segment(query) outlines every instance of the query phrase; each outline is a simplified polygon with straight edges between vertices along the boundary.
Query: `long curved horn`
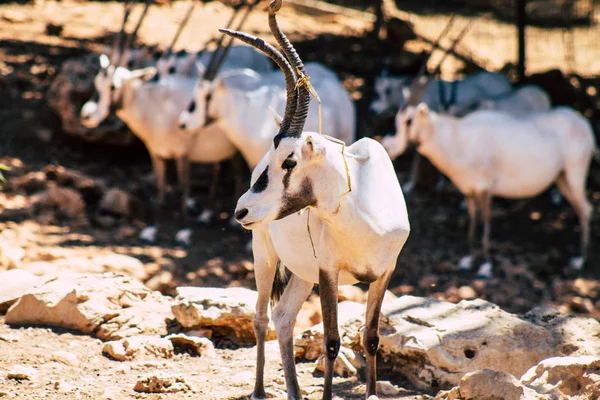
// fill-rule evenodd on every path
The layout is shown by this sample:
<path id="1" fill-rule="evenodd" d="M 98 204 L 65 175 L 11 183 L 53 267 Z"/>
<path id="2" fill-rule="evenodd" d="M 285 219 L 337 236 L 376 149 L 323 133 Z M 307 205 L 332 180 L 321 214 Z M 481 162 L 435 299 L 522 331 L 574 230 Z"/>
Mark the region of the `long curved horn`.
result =
<path id="1" fill-rule="evenodd" d="M 142 24 L 142 23 L 146 16 L 149 8 L 153 1 L 154 0 L 146 0 L 145 7 L 132 33 L 129 34 L 125 43 L 119 56 L 119 62 L 114 65 L 119 65 L 123 58 L 123 54 L 130 48 L 133 42 L 137 35 L 138 31 Z"/>
<path id="2" fill-rule="evenodd" d="M 213 71 L 220 53 L 222 47 L 225 40 L 227 36 L 226 34 L 222 34 L 217 43 L 217 46 L 210 59 L 207 66 L 206 70 L 205 77 L 212 75 L 212 71 Z M 227 24 L 225 29 L 230 29 L 232 26 L 237 16 L 243 7 L 243 2 L 241 4 L 234 6 L 234 11 Z"/>
<path id="3" fill-rule="evenodd" d="M 240 32 L 233 31 L 225 29 L 220 29 L 220 31 L 234 38 L 236 38 L 252 46 L 261 51 L 271 58 L 279 67 L 282 71 L 285 77 L 286 87 L 286 103 L 284 117 L 279 129 L 279 133 L 273 138 L 275 148 L 277 148 L 281 138 L 287 136 L 290 128 L 292 115 L 290 112 L 296 104 L 291 100 L 295 98 L 294 93 L 297 92 L 296 83 L 292 67 L 285 57 L 271 45 L 256 37 Z"/>
<path id="4" fill-rule="evenodd" d="M 191 16 L 195 6 L 195 1 L 192 1 L 191 5 L 188 10 L 183 20 L 180 24 L 177 31 L 168 48 L 167 52 L 168 52 L 172 51 L 182 32 L 184 28 L 187 24 Z"/>
<path id="5" fill-rule="evenodd" d="M 114 64 L 115 60 L 119 57 L 120 51 L 122 44 L 123 38 L 125 34 L 125 27 L 130 15 L 134 4 L 138 1 L 136 0 L 125 2 L 124 7 L 124 14 L 120 31 L 116 34 L 115 39 L 111 53 L 110 58 L 111 64 Z"/>
<path id="6" fill-rule="evenodd" d="M 208 74 L 210 80 L 215 78 L 233 43 L 233 39 L 230 39 L 227 44 L 222 47 L 220 52 L 216 59 L 215 63 L 212 70 L 210 74 L 206 73 Z M 251 12 L 258 2 L 259 1 L 255 1 L 249 4 L 247 8 L 245 13 L 235 29 L 235 31 L 239 31 L 243 26 Z"/>
<path id="7" fill-rule="evenodd" d="M 276 14 L 281 8 L 283 0 L 273 0 L 270 4 L 268 9 L 269 19 L 269 25 L 272 33 L 282 48 L 293 68 L 301 80 L 307 77 L 305 68 L 303 63 L 292 44 L 281 30 L 278 25 Z M 305 124 L 306 119 L 308 115 L 310 100 L 310 93 L 306 85 L 307 82 L 297 82 L 301 83 L 298 89 L 298 96 L 296 104 L 296 108 L 292 114 L 293 116 L 287 136 L 294 137 L 300 137 Z"/>

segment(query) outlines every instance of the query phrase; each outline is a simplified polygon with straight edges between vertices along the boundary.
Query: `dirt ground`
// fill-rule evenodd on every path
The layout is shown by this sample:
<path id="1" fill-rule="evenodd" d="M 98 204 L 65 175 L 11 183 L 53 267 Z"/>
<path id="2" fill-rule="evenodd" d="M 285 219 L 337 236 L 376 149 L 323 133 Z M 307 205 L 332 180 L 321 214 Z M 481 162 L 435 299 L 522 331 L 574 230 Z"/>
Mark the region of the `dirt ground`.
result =
<path id="1" fill-rule="evenodd" d="M 409 294 L 434 297 L 458 302 L 465 292 L 458 289 L 471 286 L 476 296 L 492 301 L 509 312 L 523 313 L 542 303 L 600 319 L 599 249 L 600 221 L 596 213 L 592 221 L 591 254 L 585 270 L 578 277 L 564 269 L 570 257 L 578 252 L 579 230 L 573 210 L 567 205 L 553 206 L 547 193 L 529 201 L 522 209 L 494 218 L 492 248 L 496 277 L 488 281 L 476 280 L 472 274 L 457 271 L 456 264 L 466 251 L 466 212 L 458 210 L 462 197 L 451 187 L 442 191 L 419 190 L 407 200 L 412 233 L 400 257 L 390 288 L 396 295 Z M 56 164 L 105 180 L 107 184 L 129 191 L 152 191 L 150 160 L 142 145 L 120 148 L 83 143 L 62 133 L 57 118 L 44 102 L 44 94 L 64 59 L 100 49 L 117 27 L 123 7 L 116 3 L 43 2 L 30 5 L 0 4 L 0 161 L 12 167 L 9 179 Z M 211 363 L 183 354 L 166 361 L 120 363 L 101 356 L 101 342 L 86 335 L 38 327 L 9 327 L 0 320 L 0 396 L 15 394 L 18 398 L 95 399 L 163 398 L 242 399 L 251 394 L 254 349 L 218 350 L 219 360 Z M 175 247 L 171 239 L 178 225 L 175 204 L 161 221 L 163 228 L 155 245 L 138 244 L 136 229 L 107 230 L 93 224 L 78 227 L 68 223 L 48 225 L 31 211 L 33 193 L 0 192 L 0 243 L 25 249 L 24 264 L 43 260 L 58 250 L 66 257 L 89 257 L 113 252 L 130 255 L 143 261 L 152 278 L 168 271 L 156 288 L 171 296 L 176 286 L 241 286 L 255 288 L 250 256 L 244 248 L 251 235 L 228 227 L 227 220 L 234 203 L 228 184 L 221 190 L 221 218 L 211 227 L 195 226 L 191 248 Z M 364 57 L 371 51 L 352 35 L 362 35 L 370 24 L 340 16 L 311 16 L 286 8 L 281 12 L 282 29 L 301 42 L 297 47 L 305 61 L 318 60 L 336 68 L 357 101 L 362 102 L 369 71 L 377 62 Z M 139 34 L 143 43 L 168 43 L 189 3 L 183 2 L 152 8 Z M 193 51 L 217 28 L 223 26 L 229 15 L 221 5 L 212 3 L 203 10 L 197 8 L 179 43 Z M 194 393 L 159 395 L 136 394 L 131 390 L 138 377 L 157 371 L 183 375 L 198 390 Z M 277 348 L 273 341 L 266 379 L 274 396 L 280 396 L 284 387 Z M 312 375 L 313 363 L 299 365 L 301 385 L 310 399 L 320 397 L 321 377 Z M 345 399 L 360 398 L 365 389 L 360 379 L 336 379 L 336 393 Z M 22 362 L 39 370 L 39 377 L 31 382 L 6 379 L 6 371 Z M 258 9 L 250 18 L 244 30 L 269 39 L 265 13 Z M 593 165 L 587 193 L 597 211 L 600 206 L 600 166 Z M 66 350 L 78 356 L 81 365 L 74 367 L 51 361 L 51 352 Z M 506 48 L 490 49 L 490 42 L 478 50 L 472 42 L 468 49 L 490 58 L 512 50 Z M 416 392 L 401 377 L 385 377 L 407 389 L 403 399 L 428 398 Z M 65 24 L 60 37 L 45 34 L 46 23 Z M 396 162 L 401 181 L 405 178 L 410 158 L 403 157 Z M 424 26 L 442 27 L 437 16 L 422 16 Z M 60 392 L 60 379 L 78 388 L 72 392 Z M 499 210 L 509 209 L 515 202 L 496 201 Z M 196 191 L 201 200 L 205 198 L 206 186 L 199 184 Z M 195 175 L 206 177 L 208 168 L 196 166 Z M 345 59 L 350 47 L 353 59 Z M 450 59 L 448 68 L 458 65 Z M 438 34 L 432 28 L 430 38 Z"/>

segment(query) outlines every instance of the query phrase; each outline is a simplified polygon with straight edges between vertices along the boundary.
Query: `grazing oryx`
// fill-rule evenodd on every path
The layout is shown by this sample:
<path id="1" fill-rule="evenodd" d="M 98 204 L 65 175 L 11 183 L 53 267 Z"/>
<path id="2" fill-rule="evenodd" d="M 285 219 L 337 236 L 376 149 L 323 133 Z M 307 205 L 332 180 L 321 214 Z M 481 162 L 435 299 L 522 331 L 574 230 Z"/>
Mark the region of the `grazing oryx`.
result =
<path id="1" fill-rule="evenodd" d="M 286 102 L 285 81 L 280 71 L 270 73 L 262 73 L 259 80 L 248 77 L 244 80 L 237 80 L 237 84 L 218 79 L 213 82 L 200 81 L 196 84 L 194 99 L 187 110 L 183 111 L 180 117 L 180 124 L 183 129 L 193 132 L 205 125 L 208 121 L 217 124 L 243 155 L 252 170 L 268 151 L 278 130 L 277 125 L 273 123 L 271 112 L 282 113 Z M 353 143 L 355 136 L 355 112 L 352 100 L 333 71 L 318 63 L 308 63 L 305 68 L 312 79 L 314 88 L 320 95 L 323 106 L 323 131 L 347 143 Z M 307 129 L 319 130 L 318 113 L 314 110 L 308 114 Z"/>
<path id="2" fill-rule="evenodd" d="M 332 399 L 333 366 L 340 347 L 340 338 L 337 325 L 337 288 L 339 284 L 352 284 L 359 281 L 370 284 L 366 315 L 366 326 L 363 343 L 366 355 L 367 397 L 376 395 L 376 357 L 379 339 L 379 316 L 383 297 L 400 252 L 408 237 L 410 228 L 404 198 L 391 162 L 381 145 L 371 139 L 362 139 L 348 147 L 317 133 L 303 131 L 310 100 L 309 84 L 305 69 L 294 48 L 278 27 L 275 15 L 281 6 L 282 0 L 274 0 L 269 7 L 269 24 L 273 34 L 283 49 L 285 56 L 264 41 L 239 32 L 225 32 L 265 52 L 276 62 L 285 75 L 287 98 L 284 115 L 270 148 L 252 173 L 251 188 L 239 199 L 235 212 L 236 219 L 246 228 L 252 230 L 253 249 L 258 297 L 255 321 L 257 344 L 256 381 L 252 399 L 266 398 L 264 387 L 265 339 L 269 319 L 267 314 L 269 299 L 274 293 L 271 287 L 278 287 L 279 268 L 287 267 L 293 274 L 273 312 L 285 375 L 288 399 L 302 399 L 294 364 L 293 329 L 299 310 L 315 284 L 319 284 L 324 325 L 325 380 L 323 399 Z"/>
<path id="3" fill-rule="evenodd" d="M 470 221 L 468 238 L 472 254 L 462 259 L 459 266 L 464 269 L 471 269 L 477 210 L 481 212 L 484 227 L 483 238 L 483 251 L 486 261 L 479 269 L 479 275 L 490 276 L 492 266 L 488 255 L 492 197 L 521 198 L 533 197 L 547 189 L 552 183 L 556 183 L 560 191 L 573 207 L 579 219 L 581 227 L 581 255 L 571 260 L 571 267 L 581 270 L 585 261 L 589 237 L 589 226 L 592 207 L 586 198 L 585 186 L 592 154 L 598 155 L 594 137 L 590 123 L 576 111 L 567 107 L 558 107 L 551 110 L 535 112 L 526 116 L 516 116 L 493 110 L 476 111 L 461 119 L 431 111 L 424 102 L 416 106 L 409 106 L 397 116 L 397 133 L 394 139 L 397 151 L 402 152 L 409 143 L 414 144 L 420 154 L 426 157 L 456 185 L 466 198 Z"/>
<path id="4" fill-rule="evenodd" d="M 549 96 L 543 89 L 536 85 L 529 84 L 517 88 L 512 92 L 498 96 L 479 99 L 470 104 L 451 105 L 447 112 L 451 115 L 458 117 L 463 117 L 472 112 L 478 110 L 493 110 L 502 111 L 514 115 L 525 115 L 532 112 L 547 110 L 551 109 L 551 101 Z"/>
<path id="5" fill-rule="evenodd" d="M 503 74 L 483 71 L 467 76 L 463 80 L 445 81 L 438 78 L 432 80 L 423 95 L 421 101 L 427 104 L 433 111 L 444 111 L 453 105 L 469 104 L 481 99 L 502 95 L 512 92 L 512 85 Z M 377 116 L 393 115 L 408 103 L 407 99 L 411 97 L 410 85 L 414 78 L 403 77 L 377 76 L 375 83 L 375 98 L 370 106 L 370 111 Z"/>
<path id="6" fill-rule="evenodd" d="M 192 76 L 177 74 L 157 75 L 155 66 L 132 71 L 117 63 L 113 63 L 105 54 L 100 57 L 102 67 L 95 79 L 95 84 L 98 100 L 93 99 L 84 104 L 81 111 L 82 124 L 88 127 L 94 127 L 101 123 L 111 112 L 115 112 L 144 143 L 150 154 L 158 189 L 158 205 L 162 204 L 164 199 L 165 185 L 166 159 L 176 159 L 179 185 L 183 194 L 181 208 L 185 216 L 187 209 L 190 182 L 189 162 L 214 163 L 231 158 L 237 151 L 235 147 L 220 130 L 218 126 L 209 126 L 190 135 L 179 130 L 178 125 L 178 118 L 181 111 L 192 99 L 193 90 L 196 79 Z M 141 238 L 150 241 L 155 241 L 157 227 L 151 226 L 142 231 Z M 234 64 L 226 58 L 220 58 L 224 71 L 240 68 L 244 66 Z M 206 71 L 207 75 L 215 75 L 220 66 L 212 61 L 221 55 L 217 50 L 211 60 L 212 68 Z M 176 240 L 185 243 L 189 241 L 190 230 L 186 229 L 179 232 L 176 236 Z M 247 48 L 239 52 L 248 55 L 248 46 L 236 46 L 229 54 L 234 55 L 243 47 Z M 270 63 L 266 57 L 249 48 L 266 61 L 262 64 L 267 71 L 271 69 Z M 216 194 L 213 186 L 211 190 L 212 198 Z"/>

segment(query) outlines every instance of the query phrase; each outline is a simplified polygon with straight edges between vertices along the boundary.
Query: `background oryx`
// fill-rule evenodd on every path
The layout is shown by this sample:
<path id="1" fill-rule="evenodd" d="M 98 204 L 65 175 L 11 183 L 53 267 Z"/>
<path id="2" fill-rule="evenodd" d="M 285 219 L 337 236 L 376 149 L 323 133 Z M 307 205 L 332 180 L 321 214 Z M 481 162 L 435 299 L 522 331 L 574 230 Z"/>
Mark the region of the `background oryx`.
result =
<path id="1" fill-rule="evenodd" d="M 279 70 L 268 73 L 261 73 L 259 80 L 251 76 L 240 77 L 234 81 L 218 79 L 213 82 L 198 81 L 194 93 L 194 99 L 180 117 L 181 128 L 193 133 L 210 121 L 218 126 L 243 155 L 252 170 L 270 148 L 272 139 L 277 133 L 277 125 L 273 123 L 271 109 L 278 113 L 282 113 L 285 105 L 285 83 L 283 75 Z M 353 142 L 355 137 L 355 109 L 352 100 L 333 71 L 318 63 L 308 63 L 306 67 L 311 83 L 321 98 L 323 111 L 323 131 L 349 144 Z M 318 112 L 314 107 L 308 114 L 307 126 L 312 130 L 318 131 Z"/>
<path id="2" fill-rule="evenodd" d="M 592 208 L 586 197 L 585 187 L 592 154 L 599 155 L 590 123 L 584 117 L 569 107 L 558 107 L 551 110 L 535 112 L 525 116 L 514 116 L 503 112 L 488 110 L 476 111 L 461 119 L 431 111 L 424 102 L 416 106 L 409 106 L 397 116 L 397 133 L 394 140 L 399 151 L 403 151 L 409 143 L 416 145 L 417 151 L 427 158 L 449 178 L 465 196 L 470 219 L 469 232 L 469 241 L 473 254 L 476 217 L 479 210 L 484 225 L 483 246 L 485 262 L 478 271 L 481 276 L 490 276 L 492 267 L 489 257 L 489 244 L 492 197 L 523 198 L 535 196 L 547 189 L 552 183 L 556 183 L 562 194 L 572 205 L 579 219 L 581 227 L 581 255 L 571 261 L 571 266 L 579 270 L 584 265 L 589 238 L 589 225 Z M 460 268 L 471 269 L 472 255 L 464 258 L 459 264 Z"/>
<path id="3" fill-rule="evenodd" d="M 113 63 L 106 55 L 100 55 L 101 69 L 95 79 L 96 97 L 82 106 L 81 115 L 82 123 L 87 127 L 95 127 L 100 123 L 112 112 L 116 113 L 144 143 L 150 154 L 158 190 L 157 204 L 164 202 L 166 159 L 176 159 L 179 185 L 182 193 L 181 210 L 186 215 L 189 195 L 190 177 L 189 162 L 214 163 L 230 158 L 236 153 L 236 149 L 226 136 L 222 134 L 217 126 L 209 126 L 205 129 L 194 131 L 192 136 L 179 130 L 177 120 L 180 113 L 191 100 L 196 77 L 189 74 L 168 73 L 164 75 L 157 74 L 157 67 L 150 67 L 132 71 L 121 65 Z M 267 70 L 272 69 L 267 57 L 246 46 L 237 46 L 229 50 L 229 56 L 214 62 L 224 53 L 218 51 L 213 54 L 206 74 L 214 76 L 220 68 L 223 72 L 244 67 L 238 64 L 239 60 L 248 61 Z M 156 234 L 156 227 L 150 226 L 141 233 L 141 238 L 154 242 Z M 185 243 L 189 242 L 190 231 L 186 229 L 176 234 L 176 240 Z M 213 184 L 211 191 L 211 198 L 215 195 L 216 189 Z M 256 54 L 252 57 L 248 57 L 249 51 Z M 255 60 L 262 58 L 262 63 Z M 239 53 L 241 57 L 235 57 Z"/>
<path id="4" fill-rule="evenodd" d="M 268 151 L 253 171 L 251 187 L 238 201 L 235 216 L 244 227 L 252 230 L 254 259 L 258 297 L 255 325 L 257 340 L 257 374 L 253 398 L 265 398 L 264 383 L 264 343 L 268 323 L 267 308 L 278 266 L 283 264 L 294 274 L 273 313 L 283 362 L 288 399 L 302 399 L 294 365 L 293 329 L 298 312 L 315 283 L 319 284 L 324 325 L 325 379 L 323 399 L 332 399 L 333 366 L 340 347 L 340 339 L 337 324 L 337 285 L 361 282 L 370 283 L 364 338 L 366 357 L 367 396 L 376 395 L 376 357 L 379 340 L 379 315 L 383 297 L 400 252 L 408 237 L 410 228 L 404 199 L 391 162 L 381 145 L 370 139 L 363 139 L 344 149 L 344 145 L 314 133 L 303 131 L 309 108 L 310 94 L 303 77 L 306 70 L 291 44 L 279 29 L 274 15 L 281 6 L 281 0 L 274 0 L 269 7 L 269 21 L 272 33 L 284 50 L 287 58 L 262 40 L 237 32 L 228 33 L 258 48 L 273 58 L 285 75 L 287 98 L 284 117 Z M 252 129 L 251 121 L 247 121 L 247 129 Z M 307 208 L 302 216 L 296 213 Z"/>

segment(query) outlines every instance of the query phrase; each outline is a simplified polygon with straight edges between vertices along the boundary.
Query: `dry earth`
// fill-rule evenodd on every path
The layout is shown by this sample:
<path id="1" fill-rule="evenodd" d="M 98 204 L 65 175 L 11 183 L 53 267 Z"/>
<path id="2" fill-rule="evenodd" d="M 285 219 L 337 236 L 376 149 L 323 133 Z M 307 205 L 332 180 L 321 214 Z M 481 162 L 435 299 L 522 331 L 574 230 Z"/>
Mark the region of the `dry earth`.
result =
<path id="1" fill-rule="evenodd" d="M 0 148 L 0 161 L 12 166 L 6 191 L 0 192 L 0 269 L 17 267 L 38 272 L 60 265 L 67 270 L 79 270 L 78 260 L 116 253 L 130 255 L 142 261 L 145 284 L 168 295 L 178 286 L 255 287 L 250 256 L 243 250 L 250 234 L 229 229 L 226 222 L 232 203 L 223 189 L 223 216 L 213 227 L 195 227 L 192 248 L 173 247 L 170 237 L 176 226 L 173 215 L 167 216 L 157 246 L 139 245 L 135 239 L 139 224 L 132 223 L 117 230 L 106 230 L 94 224 L 76 224 L 36 212 L 32 206 L 35 190 L 11 190 L 15 179 L 29 172 L 38 172 L 48 165 L 60 165 L 105 181 L 107 185 L 135 193 L 151 191 L 150 163 L 141 145 L 123 149 L 81 143 L 62 134 L 56 120 L 43 101 L 44 93 L 65 58 L 86 53 L 88 48 L 97 50 L 121 18 L 121 6 L 113 3 L 44 2 L 33 5 L 0 5 Z M 600 319 L 600 286 L 598 282 L 600 223 L 596 216 L 592 225 L 592 257 L 582 277 L 570 276 L 564 269 L 569 257 L 577 251 L 578 231 L 574 214 L 568 206 L 553 207 L 545 195 L 531 201 L 523 209 L 494 220 L 493 248 L 497 277 L 489 281 L 476 280 L 471 275 L 458 273 L 455 264 L 464 252 L 466 215 L 458 210 L 460 196 L 453 190 L 436 193 L 429 191 L 417 192 L 408 202 L 413 229 L 390 286 L 395 294 L 427 295 L 456 302 L 463 298 L 481 297 L 511 312 L 524 313 L 536 305 L 545 304 Z M 9 327 L 0 320 L 0 395 L 31 399 L 45 398 L 60 399 L 197 398 L 244 399 L 251 391 L 254 349 L 218 350 L 218 360 L 209 362 L 182 353 L 169 361 L 118 362 L 101 355 L 102 344 L 89 336 L 38 327 Z M 294 37 L 306 39 L 307 57 L 340 66 L 339 49 L 333 44 L 319 45 L 326 35 L 361 35 L 369 24 L 339 16 L 308 16 L 289 9 L 282 11 L 282 27 Z M 153 7 L 139 35 L 144 43 L 168 42 L 189 3 L 177 2 L 172 6 Z M 179 43 L 196 50 L 215 29 L 223 25 L 229 14 L 213 2 L 203 10 L 197 10 Z M 197 391 L 164 395 L 146 395 L 133 393 L 133 385 L 139 377 L 158 371 L 184 377 Z M 274 395 L 280 395 L 284 386 L 276 345 L 270 344 L 267 378 Z M 310 399 L 320 397 L 321 376 L 313 376 L 313 363 L 300 365 L 301 384 Z M 357 56 L 340 74 L 357 99 L 362 96 L 364 76 L 353 73 L 362 50 L 357 48 Z M 365 386 L 354 378 L 336 380 L 336 393 L 345 398 L 360 398 Z M 7 373 L 17 364 L 26 364 L 38 370 L 32 381 L 7 379 Z M 245 30 L 268 38 L 263 11 L 253 13 Z M 316 294 L 299 320 L 303 327 L 319 321 Z M 599 167 L 593 166 L 589 195 L 597 210 L 600 205 Z M 502 47 L 492 51 L 488 42 L 480 50 L 473 41 L 468 48 L 486 58 L 513 51 Z M 55 351 L 71 352 L 78 360 L 76 367 L 52 360 Z M 46 23 L 65 24 L 61 37 L 45 34 Z M 410 390 L 410 385 L 399 377 L 397 383 L 409 389 L 403 399 L 427 398 Z M 43 173 L 41 187 L 57 184 Z M 401 178 L 406 170 L 407 159 L 398 163 Z M 439 29 L 438 17 L 423 17 Z M 196 174 L 204 176 L 207 168 L 197 168 Z M 430 37 L 437 35 L 432 27 Z"/>

